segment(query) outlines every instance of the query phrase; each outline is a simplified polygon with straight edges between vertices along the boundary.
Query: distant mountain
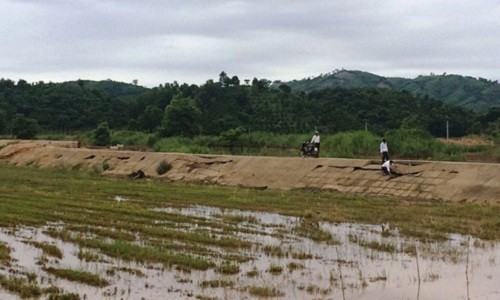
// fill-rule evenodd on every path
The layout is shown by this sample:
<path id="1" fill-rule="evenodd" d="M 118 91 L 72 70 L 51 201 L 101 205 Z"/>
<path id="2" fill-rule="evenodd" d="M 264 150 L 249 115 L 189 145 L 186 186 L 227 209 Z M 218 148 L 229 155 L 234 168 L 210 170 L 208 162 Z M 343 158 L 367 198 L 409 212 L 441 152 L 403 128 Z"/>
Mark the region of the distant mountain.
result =
<path id="1" fill-rule="evenodd" d="M 319 76 L 300 80 L 295 80 L 285 83 L 295 91 L 301 91 L 308 92 L 329 87 L 358 88 L 386 88 L 401 91 L 407 91 L 414 95 L 418 95 L 423 97 L 427 96 L 431 98 L 441 100 L 447 103 L 457 105 L 468 108 L 480 113 L 485 113 L 491 108 L 496 107 L 500 107 L 500 86 L 497 81 L 493 81 L 482 78 L 475 78 L 467 76 L 442 74 L 438 75 L 419 76 L 414 79 L 410 79 L 394 77 L 384 77 L 366 72 L 351 70 L 337 70 L 327 74 L 323 74 Z"/>
<path id="2" fill-rule="evenodd" d="M 149 88 L 127 83 L 119 82 L 111 80 L 91 81 L 93 80 L 79 80 L 75 81 L 70 81 L 65 84 L 76 84 L 80 85 L 84 88 L 92 90 L 97 90 L 102 91 L 109 95 L 117 98 L 121 100 L 133 100 L 139 95 L 149 90 Z"/>

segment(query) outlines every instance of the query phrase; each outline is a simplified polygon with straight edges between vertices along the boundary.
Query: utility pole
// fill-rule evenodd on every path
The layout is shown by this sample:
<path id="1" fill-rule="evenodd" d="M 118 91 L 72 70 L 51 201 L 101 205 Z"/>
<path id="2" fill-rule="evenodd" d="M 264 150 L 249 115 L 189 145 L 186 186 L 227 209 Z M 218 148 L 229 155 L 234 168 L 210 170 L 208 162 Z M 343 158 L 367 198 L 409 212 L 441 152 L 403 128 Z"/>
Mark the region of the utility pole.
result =
<path id="1" fill-rule="evenodd" d="M 448 141 L 449 137 L 449 122 L 447 119 L 446 124 L 446 138 Z"/>

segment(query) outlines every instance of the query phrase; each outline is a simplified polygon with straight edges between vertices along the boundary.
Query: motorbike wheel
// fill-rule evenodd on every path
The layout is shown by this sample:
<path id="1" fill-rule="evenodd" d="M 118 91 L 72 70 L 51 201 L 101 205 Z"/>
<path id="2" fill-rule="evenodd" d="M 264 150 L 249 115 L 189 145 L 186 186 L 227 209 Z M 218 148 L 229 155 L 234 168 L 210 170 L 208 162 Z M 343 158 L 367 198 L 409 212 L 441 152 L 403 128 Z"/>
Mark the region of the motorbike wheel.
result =
<path id="1" fill-rule="evenodd" d="M 299 152 L 299 156 L 303 158 L 307 156 L 305 152 L 302 150 Z"/>

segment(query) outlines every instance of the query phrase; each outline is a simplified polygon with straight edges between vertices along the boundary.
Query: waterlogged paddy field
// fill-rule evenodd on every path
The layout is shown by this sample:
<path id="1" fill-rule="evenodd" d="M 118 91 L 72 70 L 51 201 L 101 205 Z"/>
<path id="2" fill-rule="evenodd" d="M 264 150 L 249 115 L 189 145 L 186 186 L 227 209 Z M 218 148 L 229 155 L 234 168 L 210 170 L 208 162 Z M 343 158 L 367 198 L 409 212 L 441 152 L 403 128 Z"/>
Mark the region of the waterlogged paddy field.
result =
<path id="1" fill-rule="evenodd" d="M 150 248 L 150 242 L 131 232 L 113 231 L 112 224 L 108 227 L 67 228 L 63 223 L 49 224 L 40 228 L 30 227 L 0 230 L 0 240 L 9 249 L 10 261 L 0 269 L 0 275 L 24 278 L 43 289 L 58 289 L 85 299 L 244 299 L 264 297 L 279 297 L 288 299 L 498 299 L 500 292 L 498 281 L 500 277 L 500 247 L 497 243 L 456 235 L 449 236 L 447 241 L 423 242 L 402 236 L 387 224 L 378 226 L 328 223 L 308 224 L 308 220 L 269 213 L 260 213 L 203 206 L 192 206 L 183 208 L 166 207 L 153 209 L 160 217 L 152 223 L 156 227 L 168 227 L 171 235 L 198 234 L 208 239 L 203 246 L 190 250 L 190 245 L 175 241 Z M 170 248 L 176 253 L 197 253 L 203 263 L 196 264 L 184 263 L 179 266 L 161 261 L 161 253 L 170 253 Z M 109 245 L 103 249 L 92 247 L 89 242 L 97 237 L 92 232 L 107 230 L 128 238 L 118 242 L 112 239 L 100 241 Z M 158 251 L 157 259 L 147 259 L 148 253 L 132 257 L 127 256 L 127 247 L 144 247 L 150 251 Z M 81 277 L 67 278 L 54 270 L 71 270 L 89 274 Z M 0 299 L 18 299 L 17 295 L 2 289 Z M 117 196 L 118 201 L 128 200 Z"/>
<path id="2" fill-rule="evenodd" d="M 206 186 L 112 179 L 79 172 L 41 170 L 0 165 L 0 299 L 38 298 L 45 299 L 387 299 L 500 299 L 500 255 L 498 207 L 423 202 L 410 203 L 387 199 L 367 199 L 314 191 L 280 192 Z M 450 234 L 445 232 L 460 232 L 464 234 Z"/>

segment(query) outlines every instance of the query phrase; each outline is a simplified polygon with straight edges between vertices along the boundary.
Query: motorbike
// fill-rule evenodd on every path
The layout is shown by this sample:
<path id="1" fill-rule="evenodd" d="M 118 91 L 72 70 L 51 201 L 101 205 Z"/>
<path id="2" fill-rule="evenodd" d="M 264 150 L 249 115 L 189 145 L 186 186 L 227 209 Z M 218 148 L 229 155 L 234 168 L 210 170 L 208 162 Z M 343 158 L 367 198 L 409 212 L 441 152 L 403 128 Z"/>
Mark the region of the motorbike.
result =
<path id="1" fill-rule="evenodd" d="M 317 147 L 314 147 L 314 145 L 306 141 L 303 141 L 300 148 L 299 156 L 302 157 L 318 157 L 318 151 Z"/>

